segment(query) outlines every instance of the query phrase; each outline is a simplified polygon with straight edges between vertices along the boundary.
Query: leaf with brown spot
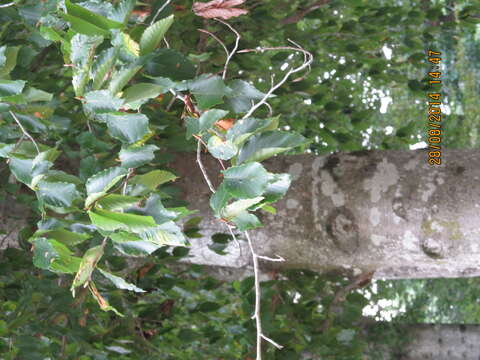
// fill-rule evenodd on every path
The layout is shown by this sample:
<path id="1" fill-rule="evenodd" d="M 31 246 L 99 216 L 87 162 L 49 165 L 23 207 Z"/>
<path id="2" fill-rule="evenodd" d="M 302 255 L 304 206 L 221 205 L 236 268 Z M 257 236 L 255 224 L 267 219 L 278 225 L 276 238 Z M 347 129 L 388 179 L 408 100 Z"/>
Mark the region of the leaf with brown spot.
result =
<path id="1" fill-rule="evenodd" d="M 248 13 L 248 11 L 240 8 L 235 8 L 235 6 L 243 4 L 246 0 L 213 0 L 205 3 L 197 2 L 193 3 L 192 11 L 198 16 L 205 18 L 221 18 L 226 20 L 231 18 L 240 16 Z"/>
<path id="2" fill-rule="evenodd" d="M 226 131 L 232 127 L 235 121 L 235 119 L 231 118 L 225 118 L 227 119 L 222 119 L 216 122 L 215 123 L 216 126 Z"/>

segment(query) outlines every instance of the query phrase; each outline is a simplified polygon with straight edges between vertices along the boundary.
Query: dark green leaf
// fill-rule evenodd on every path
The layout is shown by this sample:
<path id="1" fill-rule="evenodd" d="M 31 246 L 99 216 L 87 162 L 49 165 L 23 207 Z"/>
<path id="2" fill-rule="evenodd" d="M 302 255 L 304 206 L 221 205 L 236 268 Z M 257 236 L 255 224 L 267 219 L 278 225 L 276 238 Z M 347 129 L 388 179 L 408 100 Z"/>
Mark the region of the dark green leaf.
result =
<path id="1" fill-rule="evenodd" d="M 305 143 L 306 139 L 301 135 L 278 131 L 272 131 L 253 136 L 243 147 L 240 152 L 238 158 L 238 163 L 254 161 L 261 161 L 279 153 L 292 149 Z"/>
<path id="2" fill-rule="evenodd" d="M 45 204 L 50 205 L 56 207 L 70 207 L 75 199 L 79 198 L 79 194 L 74 184 L 62 182 L 54 182 L 40 181 L 38 184 L 38 189 L 37 193 L 39 197 Z"/>
<path id="3" fill-rule="evenodd" d="M 144 115 L 139 113 L 135 114 L 129 113 L 111 113 L 101 116 L 107 124 L 110 133 L 112 137 L 116 138 L 122 142 L 128 144 L 132 144 L 144 138 L 149 133 L 148 118 Z"/>
<path id="4" fill-rule="evenodd" d="M 146 146 L 137 147 L 131 146 L 126 148 L 122 148 L 119 154 L 119 157 L 123 167 L 128 168 L 135 168 L 147 164 L 155 158 L 154 151 L 160 149 L 154 145 L 144 145 Z"/>
<path id="5" fill-rule="evenodd" d="M 174 19 L 174 15 L 171 15 L 166 18 L 160 20 L 148 27 L 144 32 L 141 37 L 140 42 L 140 55 L 145 55 L 150 53 L 159 45 L 163 38 L 165 34 L 172 24 Z"/>
<path id="6" fill-rule="evenodd" d="M 139 288 L 133 284 L 127 282 L 122 278 L 112 274 L 99 268 L 97 268 L 98 271 L 109 280 L 113 283 L 115 287 L 120 289 L 132 291 L 139 293 L 145 292 L 144 290 Z"/>
<path id="7" fill-rule="evenodd" d="M 107 31 L 111 29 L 119 29 L 123 27 L 123 24 L 106 18 L 103 16 L 92 12 L 80 6 L 73 3 L 69 0 L 65 0 L 65 4 L 68 14 L 94 26 Z"/>
<path id="8" fill-rule="evenodd" d="M 226 98 L 226 103 L 235 113 L 239 113 L 246 112 L 252 107 L 252 101 L 261 99 L 266 95 L 259 91 L 252 85 L 245 81 L 241 80 L 234 80 L 228 85 L 232 90 L 232 94 Z"/>
<path id="9" fill-rule="evenodd" d="M 268 173 L 260 163 L 254 162 L 243 165 L 235 166 L 223 171 L 225 190 L 235 197 L 242 198 L 253 198 L 262 195 L 266 189 L 269 179 Z"/>
<path id="10" fill-rule="evenodd" d="M 243 212 L 236 217 L 231 220 L 237 227 L 239 231 L 244 231 L 257 228 L 262 226 L 262 224 L 256 216 L 247 212 Z"/>
<path id="11" fill-rule="evenodd" d="M 209 138 L 207 145 L 208 150 L 212 156 L 218 159 L 223 160 L 228 160 L 236 155 L 238 150 L 236 146 L 229 140 L 224 141 L 219 136 L 214 135 Z"/>
<path id="12" fill-rule="evenodd" d="M 213 109 L 205 112 L 198 118 L 188 117 L 186 120 L 187 130 L 186 134 L 187 138 L 191 137 L 194 134 L 200 134 L 211 128 L 214 124 L 216 122 L 226 116 L 228 112 L 223 110 L 217 109 Z"/>
<path id="13" fill-rule="evenodd" d="M 145 69 L 147 74 L 154 77 L 165 77 L 176 81 L 183 80 L 192 79 L 195 75 L 196 70 L 194 65 L 182 54 L 172 49 L 161 49 L 154 52 L 152 57 L 146 62 Z"/>
<path id="14" fill-rule="evenodd" d="M 134 233 L 140 233 L 151 228 L 156 226 L 154 219 L 150 216 L 144 216 L 132 214 L 114 212 L 96 208 L 98 209 L 89 211 L 88 214 L 93 224 L 98 228 L 102 230 L 108 231 L 123 230 L 130 231 Z"/>
<path id="15" fill-rule="evenodd" d="M 87 111 L 95 114 L 99 114 L 113 112 L 118 111 L 125 101 L 112 95 L 109 91 L 105 90 L 98 90 L 96 91 L 92 91 L 85 94 L 85 100 L 84 107 Z"/>

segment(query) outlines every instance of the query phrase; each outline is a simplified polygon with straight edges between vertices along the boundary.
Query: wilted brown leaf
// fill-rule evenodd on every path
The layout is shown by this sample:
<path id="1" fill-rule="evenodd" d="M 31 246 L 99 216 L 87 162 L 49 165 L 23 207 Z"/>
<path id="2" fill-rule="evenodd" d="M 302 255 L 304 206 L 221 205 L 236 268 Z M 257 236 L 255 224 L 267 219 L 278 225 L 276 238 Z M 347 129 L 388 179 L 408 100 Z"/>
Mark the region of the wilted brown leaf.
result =
<path id="1" fill-rule="evenodd" d="M 196 15 L 205 18 L 221 18 L 226 20 L 230 18 L 240 16 L 248 13 L 248 11 L 243 9 L 236 8 L 234 7 L 243 4 L 246 0 L 213 0 L 205 3 L 199 2 L 194 2 L 192 9 Z"/>

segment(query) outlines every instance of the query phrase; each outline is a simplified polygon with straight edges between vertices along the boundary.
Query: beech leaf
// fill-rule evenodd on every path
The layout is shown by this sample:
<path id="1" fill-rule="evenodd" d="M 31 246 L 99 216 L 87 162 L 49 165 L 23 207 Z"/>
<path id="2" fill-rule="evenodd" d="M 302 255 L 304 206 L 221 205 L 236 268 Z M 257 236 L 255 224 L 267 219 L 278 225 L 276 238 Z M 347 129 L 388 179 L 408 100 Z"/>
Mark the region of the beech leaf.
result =
<path id="1" fill-rule="evenodd" d="M 195 2 L 192 8 L 194 13 L 198 16 L 205 18 L 221 18 L 226 20 L 231 18 L 240 16 L 248 13 L 248 11 L 243 9 L 233 7 L 242 4 L 246 1 L 244 0 L 214 0 L 206 3 Z"/>

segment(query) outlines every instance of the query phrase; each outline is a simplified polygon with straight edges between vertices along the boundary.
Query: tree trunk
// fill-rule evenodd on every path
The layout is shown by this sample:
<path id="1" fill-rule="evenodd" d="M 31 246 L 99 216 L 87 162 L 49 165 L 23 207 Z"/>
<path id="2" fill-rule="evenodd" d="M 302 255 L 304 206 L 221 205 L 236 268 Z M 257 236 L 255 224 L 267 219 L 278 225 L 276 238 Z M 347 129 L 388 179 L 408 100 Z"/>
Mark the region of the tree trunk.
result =
<path id="1" fill-rule="evenodd" d="M 442 166 L 428 166 L 426 151 L 415 151 L 365 151 L 353 153 L 341 153 L 318 157 L 307 155 L 274 158 L 265 166 L 273 172 L 288 172 L 294 176 L 294 182 L 285 199 L 276 204 L 277 212 L 276 216 L 265 213 L 262 217 L 264 228 L 250 232 L 259 254 L 274 257 L 279 254 L 286 262 L 263 262 L 264 269 L 303 268 L 321 272 L 345 272 L 355 275 L 375 270 L 375 278 L 390 278 L 468 277 L 480 275 L 480 247 L 478 243 L 480 232 L 480 193 L 475 187 L 480 177 L 480 152 L 469 150 L 444 150 Z M 173 166 L 181 177 L 179 184 L 183 189 L 185 199 L 205 217 L 200 227 L 204 238 L 192 240 L 192 262 L 217 266 L 243 267 L 250 265 L 250 256 L 245 241 L 241 241 L 241 252 L 234 242 L 229 247 L 227 256 L 218 255 L 206 248 L 212 234 L 226 231 L 226 226 L 212 216 L 208 201 L 210 194 L 192 154 L 185 154 L 178 156 Z M 213 182 L 221 182 L 219 164 L 207 155 L 203 160 Z"/>
<path id="2" fill-rule="evenodd" d="M 478 241 L 480 233 L 480 193 L 475 187 L 480 178 L 480 151 L 468 150 L 444 150 L 442 166 L 428 166 L 426 151 L 366 151 L 351 153 L 341 153 L 318 157 L 310 155 L 276 157 L 265 166 L 273 172 L 288 172 L 293 175 L 294 181 L 286 197 L 275 205 L 277 209 L 276 216 L 264 213 L 261 218 L 266 227 L 250 232 L 259 255 L 282 256 L 286 262 L 262 262 L 263 269 L 303 268 L 321 272 L 334 272 L 352 275 L 375 271 L 374 278 L 390 278 L 468 277 L 480 275 L 480 247 Z M 197 209 L 204 219 L 200 225 L 203 238 L 192 240 L 191 262 L 247 271 L 252 261 L 246 241 L 240 241 L 240 249 L 233 241 L 227 249 L 228 255 L 218 255 L 207 247 L 212 234 L 228 232 L 225 224 L 213 217 L 209 204 L 210 192 L 195 161 L 195 154 L 178 154 L 172 166 L 181 178 L 178 182 L 191 209 Z M 215 159 L 205 155 L 203 160 L 212 180 L 217 184 L 221 181 L 219 165 Z M 15 225 L 13 235 L 20 227 L 17 221 L 10 221 L 11 207 L 7 206 L 1 217 L 2 223 Z M 5 232 L 12 230 L 6 225 Z"/>

